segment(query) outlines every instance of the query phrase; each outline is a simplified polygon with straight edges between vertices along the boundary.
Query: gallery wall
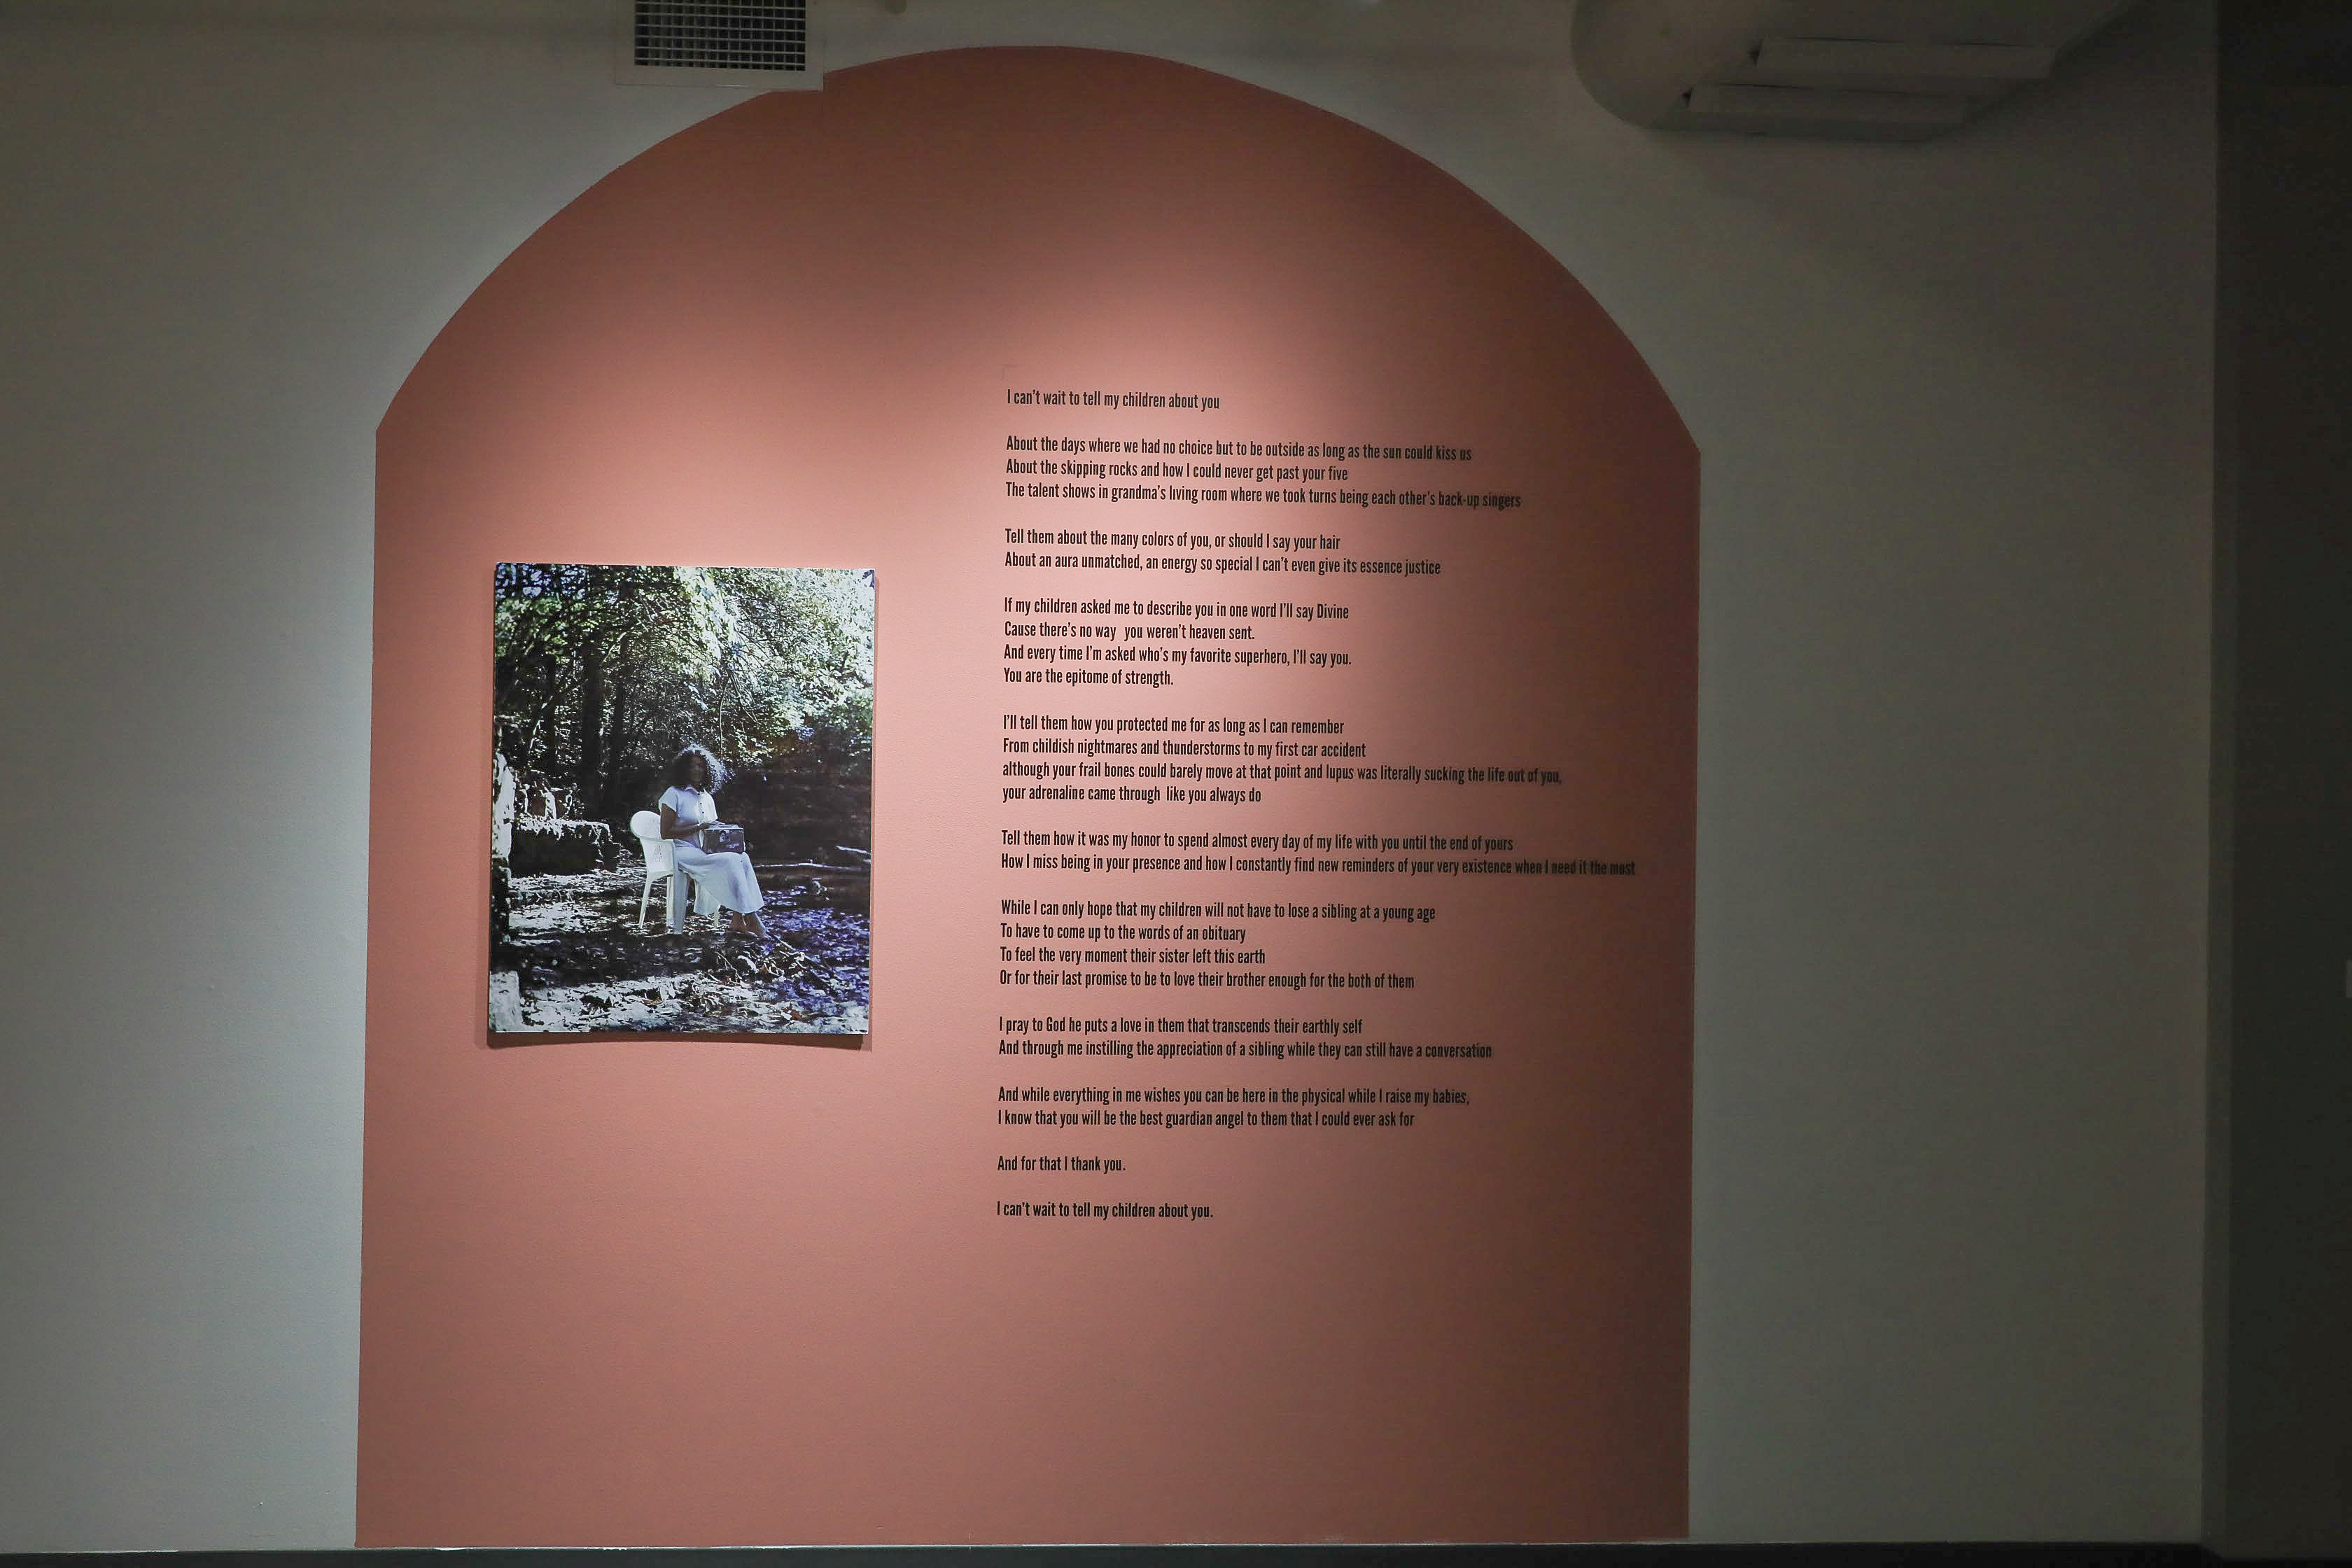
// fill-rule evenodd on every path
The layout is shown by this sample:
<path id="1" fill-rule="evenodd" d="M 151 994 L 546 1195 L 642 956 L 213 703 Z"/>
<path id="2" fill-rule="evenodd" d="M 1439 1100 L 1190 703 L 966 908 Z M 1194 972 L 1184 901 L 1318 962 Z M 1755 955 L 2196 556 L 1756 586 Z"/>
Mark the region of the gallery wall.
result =
<path id="1" fill-rule="evenodd" d="M 1658 375 L 1702 452 L 1699 842 L 1690 1519 L 1707 1538 L 2189 1538 L 2197 1532 L 2212 211 L 2210 15 L 2202 5 L 2156 0 L 1979 126 L 1916 150 L 1658 138 L 1609 120 L 1567 69 L 1565 6 L 1295 8 L 909 4 L 833 10 L 835 64 L 974 43 L 1076 43 L 1184 58 L 1343 114 L 1433 160 L 1517 222 L 1591 292 Z M 599 5 L 12 6 L 0 35 L 18 67 L 5 103 L 0 476 L 11 566 L 0 578 L 0 756 L 24 817 L 0 938 L 14 1016 L 0 1038 L 0 1549 L 338 1545 L 352 1539 L 373 431 L 411 365 L 476 284 L 541 222 L 621 162 L 740 95 L 612 84 Z M 1037 201 L 1068 200 L 1041 159 Z"/>
<path id="2" fill-rule="evenodd" d="M 378 428 L 358 1533 L 362 1545 L 993 1541 L 1622 1540 L 1685 1534 L 1699 454 L 1638 354 L 1549 256 L 1442 170 L 1344 119 L 1217 74 L 1129 52 L 1012 47 L 901 56 L 717 114 L 604 179 L 505 262 L 436 340 Z M 635 930 L 634 869 L 535 863 L 519 826 L 500 944 L 479 834 L 452 835 L 454 781 L 490 773 L 488 710 L 508 690 L 499 750 L 656 713 L 699 737 L 740 707 L 626 662 L 662 635 L 684 647 L 694 563 L 870 568 L 875 574 L 872 863 L 817 891 L 748 813 L 742 861 L 706 863 L 704 898 L 760 899 L 772 935 Z M 742 773 L 713 807 L 733 818 L 761 772 L 806 754 L 799 735 L 717 737 Z M 675 563 L 523 575 L 494 620 L 482 589 L 501 557 Z M 512 1010 L 487 1032 L 483 953 L 503 945 Z M 1078 204 L 1037 204 L 1031 163 L 1045 150 Z M 576 636 L 595 651 L 596 689 L 552 667 Z M 731 668 L 774 645 L 711 623 Z"/>

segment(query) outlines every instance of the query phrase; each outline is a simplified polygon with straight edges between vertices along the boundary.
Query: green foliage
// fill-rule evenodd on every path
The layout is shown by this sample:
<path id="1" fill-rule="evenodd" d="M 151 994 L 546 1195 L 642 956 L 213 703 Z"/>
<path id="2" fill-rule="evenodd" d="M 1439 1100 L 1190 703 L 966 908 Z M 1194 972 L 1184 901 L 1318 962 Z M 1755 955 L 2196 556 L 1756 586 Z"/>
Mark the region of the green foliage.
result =
<path id="1" fill-rule="evenodd" d="M 873 716 L 873 585 L 871 573 L 838 570 L 501 563 L 495 577 L 495 708 L 501 748 L 516 766 L 574 795 L 583 814 L 616 819 L 650 804 L 667 760 L 689 740 L 708 746 L 740 771 L 819 763 L 831 775 L 863 774 L 869 768 Z"/>

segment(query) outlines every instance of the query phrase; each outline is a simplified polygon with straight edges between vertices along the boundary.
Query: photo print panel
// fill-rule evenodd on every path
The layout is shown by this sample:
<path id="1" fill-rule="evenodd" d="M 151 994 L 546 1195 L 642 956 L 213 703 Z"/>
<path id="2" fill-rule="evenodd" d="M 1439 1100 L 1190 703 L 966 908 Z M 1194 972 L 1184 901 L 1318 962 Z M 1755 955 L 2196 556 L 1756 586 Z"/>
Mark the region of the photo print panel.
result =
<path id="1" fill-rule="evenodd" d="M 869 1005 L 875 586 L 871 570 L 512 563 L 496 565 L 492 595 L 493 713 L 490 786 L 489 1030 L 493 1037 L 676 1034 L 707 1036 L 865 1035 Z"/>

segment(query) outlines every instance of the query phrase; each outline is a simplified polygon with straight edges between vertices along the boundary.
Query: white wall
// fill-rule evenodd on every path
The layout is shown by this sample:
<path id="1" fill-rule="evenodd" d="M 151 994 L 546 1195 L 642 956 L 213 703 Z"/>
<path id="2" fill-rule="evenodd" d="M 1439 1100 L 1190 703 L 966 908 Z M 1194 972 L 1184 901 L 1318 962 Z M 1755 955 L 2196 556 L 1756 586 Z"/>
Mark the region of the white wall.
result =
<path id="1" fill-rule="evenodd" d="M 1454 171 L 1549 247 L 1631 333 L 1683 410 L 1706 456 L 1693 1528 L 1713 1538 L 2189 1538 L 2197 1532 L 2212 216 L 2210 15 L 2205 0 L 2156 0 L 1978 127 L 1916 150 L 1662 138 L 1610 121 L 1567 69 L 1565 3 L 1334 0 L 1164 6 L 1143 0 L 838 0 L 835 63 L 966 43 L 1073 43 L 1157 52 L 1218 68 L 1353 117 Z M 0 785 L 14 805 L 0 940 L 0 1549 L 348 1545 L 352 1510 L 373 429 L 408 366 L 474 284 L 534 226 L 616 163 L 739 95 L 610 84 L 600 0 L 83 0 L 0 8 Z"/>

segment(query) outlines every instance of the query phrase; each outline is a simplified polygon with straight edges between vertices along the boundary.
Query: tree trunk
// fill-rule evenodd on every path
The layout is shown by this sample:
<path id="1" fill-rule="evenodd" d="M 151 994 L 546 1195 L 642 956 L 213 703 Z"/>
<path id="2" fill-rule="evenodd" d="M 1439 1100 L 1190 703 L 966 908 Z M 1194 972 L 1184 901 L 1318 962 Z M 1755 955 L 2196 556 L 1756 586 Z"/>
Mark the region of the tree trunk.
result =
<path id="1" fill-rule="evenodd" d="M 605 709 L 604 658 L 601 650 L 593 646 L 583 652 L 583 674 L 578 718 L 578 750 L 575 783 L 583 803 L 599 800 L 604 776 L 604 748 Z"/>
<path id="2" fill-rule="evenodd" d="M 619 781 L 618 774 L 627 751 L 625 743 L 629 687 L 624 679 L 615 684 L 611 704 L 610 719 L 604 747 L 603 770 L 593 815 L 599 818 L 611 818 Z"/>

